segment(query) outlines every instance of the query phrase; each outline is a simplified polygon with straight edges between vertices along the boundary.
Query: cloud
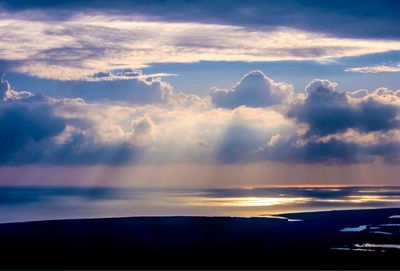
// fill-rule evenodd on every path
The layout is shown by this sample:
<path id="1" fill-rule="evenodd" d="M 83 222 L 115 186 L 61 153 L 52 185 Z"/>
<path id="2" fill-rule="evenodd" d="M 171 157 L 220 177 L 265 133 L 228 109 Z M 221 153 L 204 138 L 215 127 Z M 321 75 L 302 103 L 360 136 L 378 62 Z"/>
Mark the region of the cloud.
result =
<path id="1" fill-rule="evenodd" d="M 272 109 L 266 108 L 251 108 L 242 106 L 233 110 L 232 117 L 226 120 L 227 125 L 223 132 L 220 139 L 215 146 L 215 161 L 218 163 L 242 163 L 257 160 L 256 155 L 258 149 L 266 143 L 268 138 L 277 138 L 276 134 L 285 134 L 295 132 L 295 124 L 280 113 Z"/>
<path id="2" fill-rule="evenodd" d="M 0 162 L 5 163 L 13 160 L 15 156 L 19 156 L 23 159 L 30 159 L 24 156 L 30 156 L 32 160 L 34 155 L 28 150 L 30 147 L 35 148 L 45 141 L 53 139 L 64 131 L 67 122 L 62 118 L 55 116 L 53 109 L 49 106 L 45 104 L 36 104 L 13 102 L 6 102 L 0 102 L 0 141 L 2 145 L 0 156 Z M 25 155 L 19 155 L 22 151 Z"/>
<path id="3" fill-rule="evenodd" d="M 165 103 L 170 102 L 180 94 L 174 93 L 171 85 L 161 79 L 160 75 L 163 76 L 166 74 L 144 74 L 139 70 L 125 69 L 127 70 L 119 70 L 98 72 L 93 74 L 84 80 L 72 80 L 60 82 L 53 88 L 31 90 L 31 94 L 42 95 L 54 98 L 77 98 L 85 100 L 87 102 L 114 102 L 136 104 L 142 104 Z M 20 91 L 12 93 L 11 88 L 7 93 L 16 99 L 18 95 L 29 95 L 29 93 Z M 5 84 L 3 88 L 7 87 Z"/>
<path id="4" fill-rule="evenodd" d="M 370 66 L 360 67 L 356 67 L 345 69 L 346 72 L 365 73 L 375 73 L 400 72 L 400 65 L 395 66 L 379 65 L 377 66 Z"/>
<path id="5" fill-rule="evenodd" d="M 124 80 L 107 80 L 84 82 L 86 84 L 95 84 L 90 90 L 95 91 L 98 84 L 120 82 L 137 83 L 143 87 L 140 94 L 147 100 L 136 99 L 124 99 L 120 96 L 112 97 L 113 89 L 109 89 L 109 94 L 117 103 L 88 103 L 80 98 L 51 97 L 36 93 L 24 92 L 15 90 L 3 79 L 2 84 L 4 100 L 0 102 L 0 128 L 1 139 L 7 147 L 1 154 L 0 164 L 16 165 L 33 164 L 41 163 L 55 165 L 112 165 L 135 164 L 143 158 L 148 162 L 160 162 L 173 161 L 180 159 L 191 159 L 198 154 L 184 153 L 188 150 L 181 150 L 186 141 L 189 149 L 197 148 L 196 144 L 192 147 L 192 138 L 183 138 L 191 126 L 197 128 L 192 133 L 200 140 L 200 129 L 194 125 L 192 121 L 202 121 L 201 116 L 206 108 L 210 109 L 209 104 L 197 96 L 171 92 L 171 97 L 161 97 L 163 81 L 149 78 L 144 79 L 132 78 Z M 133 91 L 126 87 L 124 91 Z"/>
<path id="6" fill-rule="evenodd" d="M 33 161 L 33 163 L 42 163 L 60 165 L 111 165 L 134 164 L 139 158 L 143 151 L 141 148 L 129 142 L 98 142 L 91 134 L 87 135 L 83 133 L 73 133 L 68 139 L 55 145 L 50 149 L 50 153 L 38 161 Z"/>
<path id="7" fill-rule="evenodd" d="M 353 92 L 353 98 L 348 96 L 346 92 L 341 92 L 336 90 L 337 84 L 329 81 L 316 79 L 306 86 L 306 97 L 291 108 L 288 113 L 289 117 L 293 117 L 301 123 L 307 124 L 309 128 L 307 132 L 308 135 L 327 135 L 345 131 L 350 128 L 358 130 L 362 132 L 385 131 L 392 129 L 399 128 L 400 123 L 398 118 L 399 106 L 396 102 L 398 97 L 393 95 L 394 101 L 390 101 L 383 96 L 386 95 L 378 90 L 357 100 Z"/>
<path id="8" fill-rule="evenodd" d="M 398 164 L 400 161 L 400 147 L 398 134 L 388 140 L 384 140 L 385 134 L 381 134 L 382 138 L 379 140 L 372 140 L 367 143 L 357 140 L 357 137 L 369 137 L 372 135 L 354 133 L 352 137 L 346 138 L 341 135 L 329 137 L 317 137 L 307 138 L 294 134 L 281 139 L 273 145 L 266 145 L 258 150 L 255 160 L 265 160 L 278 161 L 286 163 L 316 163 L 339 164 L 365 163 L 377 161 L 392 164 Z"/>
<path id="9" fill-rule="evenodd" d="M 117 69 L 110 71 L 100 71 L 93 74 L 87 77 L 82 79 L 81 81 L 89 81 L 93 82 L 100 81 L 106 81 L 127 80 L 135 79 L 142 80 L 146 80 L 150 81 L 154 79 L 172 76 L 177 76 L 176 74 L 166 73 L 142 74 L 144 73 L 140 70 L 128 68 L 126 69 Z"/>
<path id="10" fill-rule="evenodd" d="M 5 101 L 20 100 L 25 102 L 27 101 L 38 100 L 38 101 L 43 99 L 43 96 L 39 95 L 34 95 L 33 93 L 26 91 L 16 91 L 12 89 L 8 81 L 4 79 L 4 75 L 3 75 L 0 80 L 0 103 L 1 101 Z"/>
<path id="11" fill-rule="evenodd" d="M 281 26 L 253 28 L 249 26 L 217 23 L 164 21 L 159 18 L 142 16 L 127 16 L 119 14 L 107 14 L 85 10 L 57 22 L 56 27 L 53 21 L 47 18 L 44 11 L 38 10 L 36 16 L 30 17 L 25 13 L 17 14 L 5 12 L 0 22 L 1 48 L 0 59 L 16 62 L 12 70 L 42 78 L 65 80 L 83 80 L 96 72 L 117 69 L 146 67 L 154 63 L 190 63 L 202 61 L 273 61 L 312 60 L 323 61 L 339 58 L 391 51 L 399 48 L 400 42 L 396 40 L 369 38 L 361 39 L 338 37 L 308 30 L 303 30 L 293 27 Z"/>
<path id="12" fill-rule="evenodd" d="M 251 122 L 240 123 L 232 122 L 217 149 L 217 161 L 225 163 L 240 163 L 253 161 L 268 160 L 286 163 L 334 163 L 334 164 L 371 162 L 379 159 L 389 163 L 400 163 L 400 141 L 400 92 L 384 88 L 379 88 L 373 91 L 361 90 L 349 92 L 337 90 L 337 84 L 328 80 L 315 79 L 306 86 L 305 93 L 301 93 L 290 103 L 282 104 L 286 110 L 279 109 L 280 112 L 286 112 L 286 117 L 295 121 L 285 129 L 279 129 L 275 128 L 266 133 L 252 126 Z"/>
<path id="13" fill-rule="evenodd" d="M 254 158 L 252 156 L 255 151 L 264 143 L 266 135 L 253 127 L 248 125 L 239 125 L 231 124 L 228 129 L 217 150 L 216 161 L 221 163 L 233 163 L 250 161 Z"/>
<path id="14" fill-rule="evenodd" d="M 141 145 L 145 145 L 149 143 L 150 141 L 154 140 L 154 138 L 156 131 L 156 127 L 154 123 L 149 117 L 146 116 L 140 119 L 134 120 L 131 123 L 132 136 L 134 141 L 137 144 Z"/>
<path id="15" fill-rule="evenodd" d="M 283 83 L 277 83 L 269 78 L 261 71 L 254 70 L 243 76 L 243 77 L 238 83 L 228 90 L 214 88 L 208 93 L 211 97 L 212 103 L 218 107 L 231 108 L 235 108 L 243 105 L 251 107 L 267 107 L 273 105 L 279 104 L 290 99 L 293 93 L 293 86 Z"/>
<path id="16" fill-rule="evenodd" d="M 337 90 L 337 84 L 326 80 L 315 79 L 307 85 L 305 95 L 300 95 L 297 102 L 288 109 L 288 117 L 294 118 L 298 124 L 297 132 L 270 138 L 264 146 L 258 150 L 258 159 L 263 159 L 287 162 L 316 163 L 324 162 L 329 163 L 352 163 L 369 162 L 380 159 L 388 163 L 400 163 L 399 127 L 400 97 L 397 91 L 381 88 L 371 92 L 360 90 L 352 92 L 342 92 Z"/>
<path id="17" fill-rule="evenodd" d="M 338 0 L 331 1 L 329 5 L 318 2 L 302 0 L 290 0 L 284 1 L 272 0 L 267 3 L 255 0 L 237 1 L 221 0 L 216 3 L 207 3 L 200 1 L 189 2 L 181 0 L 159 1 L 155 0 L 141 1 L 131 1 L 119 0 L 109 3 L 105 1 L 100 3 L 91 0 L 59 1 L 55 2 L 45 1 L 6 0 L 1 2 L 1 6 L 11 13 L 30 13 L 39 18 L 58 22 L 68 20 L 79 12 L 86 12 L 95 10 L 98 14 L 112 11 L 113 14 L 156 18 L 162 21 L 173 22 L 187 22 L 210 23 L 250 27 L 254 29 L 273 28 L 284 26 L 289 27 L 296 27 L 306 31 L 325 33 L 335 36 L 363 38 L 399 38 L 397 12 L 399 5 L 397 1 L 385 0 L 378 4 L 374 1 L 355 1 L 344 6 L 342 1 Z M 45 14 L 39 13 L 48 10 Z M 224 7 L 223 12 L 220 7 Z"/>
<path id="18" fill-rule="evenodd" d="M 369 94 L 369 91 L 366 89 L 361 89 L 357 90 L 348 92 L 347 93 L 348 96 L 355 99 L 359 99 L 365 97 Z"/>
<path id="19" fill-rule="evenodd" d="M 6 95 L 10 90 L 10 86 L 8 81 L 3 79 L 3 75 L 0 80 L 0 100 L 4 100 L 6 96 Z"/>
<path id="20" fill-rule="evenodd" d="M 2 86 L 3 99 L 0 103 L 0 137 L 5 146 L 0 156 L 0 163 L 16 165 L 42 163 L 56 165 L 101 165 L 195 163 L 247 163 L 266 160 L 284 163 L 357 163 L 373 161 L 378 158 L 386 163 L 400 163 L 400 133 L 399 120 L 400 92 L 381 87 L 373 91 L 361 90 L 349 92 L 339 91 L 337 84 L 325 79 L 315 79 L 306 86 L 305 92 L 293 98 L 291 86 L 285 83 L 276 83 L 259 71 L 252 71 L 230 90 L 219 90 L 223 95 L 217 101 L 213 95 L 203 98 L 171 91 L 167 99 L 162 99 L 161 81 L 134 78 L 119 80 L 110 79 L 112 73 L 96 74 L 96 81 L 83 81 L 87 85 L 99 86 L 104 83 L 126 82 L 144 87 L 142 95 L 148 91 L 150 95 L 146 100 L 120 98 L 125 96 L 118 92 L 113 102 L 96 102 L 103 99 L 101 95 L 86 102 L 76 96 L 56 98 L 34 93 L 17 91 L 3 79 Z M 95 86 L 81 91 L 96 91 Z M 126 87 L 124 91 L 136 91 Z M 157 96 L 152 96 L 152 87 Z M 110 94 L 115 92 L 109 87 Z"/>
<path id="21" fill-rule="evenodd" d="M 161 103 L 166 102 L 173 93 L 172 86 L 158 78 L 148 77 L 142 78 L 138 77 L 126 78 L 119 78 L 115 75 L 112 80 L 108 79 L 104 80 L 88 81 L 68 81 L 61 83 L 55 94 L 58 96 L 74 98 L 81 98 L 88 102 L 121 102 L 137 104 L 142 104 Z M 45 93 L 49 95 L 50 93 Z"/>
<path id="22" fill-rule="evenodd" d="M 53 99 L 45 96 L 33 94 L 29 92 L 21 92 L 13 90 L 7 81 L 3 79 L 2 84 L 3 101 L 0 102 L 0 139 L 2 146 L 0 154 L 0 164 L 9 164 L 14 165 L 43 163 L 48 164 L 74 165 L 101 164 L 115 165 L 125 163 L 133 163 L 142 151 L 137 140 L 131 142 L 125 141 L 102 141 L 97 137 L 95 124 L 90 118 L 81 116 L 74 116 L 85 103 L 79 99 Z M 140 137 L 149 133 L 143 123 L 137 123 L 135 136 Z"/>
<path id="23" fill-rule="evenodd" d="M 258 159 L 294 163 L 322 163 L 320 162 L 337 164 L 350 163 L 355 163 L 360 161 L 364 162 L 371 161 L 370 157 L 366 157 L 362 155 L 359 155 L 360 146 L 355 143 L 350 143 L 335 139 L 331 139 L 327 141 L 318 141 L 311 139 L 305 140 L 301 137 L 294 135 L 292 135 L 279 141 L 275 144 L 273 146 L 269 145 L 259 149 L 258 152 Z"/>

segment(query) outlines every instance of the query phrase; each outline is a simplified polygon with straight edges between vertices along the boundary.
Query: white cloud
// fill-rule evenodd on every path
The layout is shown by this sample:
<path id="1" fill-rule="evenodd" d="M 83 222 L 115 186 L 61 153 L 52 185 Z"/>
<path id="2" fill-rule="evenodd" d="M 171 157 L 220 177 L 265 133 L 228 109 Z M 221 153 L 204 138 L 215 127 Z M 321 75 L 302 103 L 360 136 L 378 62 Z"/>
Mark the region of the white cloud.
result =
<path id="1" fill-rule="evenodd" d="M 400 72 L 400 65 L 394 66 L 380 65 L 376 65 L 378 66 L 372 66 L 356 67 L 345 69 L 346 72 L 365 73 L 376 73 L 395 72 Z"/>
<path id="2" fill-rule="evenodd" d="M 156 126 L 152 120 L 146 116 L 142 118 L 138 119 L 131 122 L 131 127 L 132 139 L 136 144 L 141 145 L 146 145 L 153 141 L 157 132 Z"/>
<path id="3" fill-rule="evenodd" d="M 14 94 L 0 102 L 4 115 L 0 114 L 4 134 L 8 134 L 9 126 L 13 125 L 12 136 L 4 137 L 4 141 L 18 139 L 18 133 L 24 135 L 23 149 L 8 149 L 8 155 L 1 161 L 19 163 L 42 162 L 79 165 L 101 163 L 117 165 L 129 163 L 178 163 L 182 162 L 199 163 L 229 163 L 253 161 L 258 159 L 286 162 L 319 162 L 333 159 L 338 162 L 349 161 L 364 161 L 366 157 L 375 156 L 388 160 L 399 158 L 400 118 L 400 98 L 399 91 L 382 88 L 370 92 L 363 90 L 353 95 L 337 91 L 337 84 L 327 80 L 315 79 L 306 86 L 306 92 L 302 97 L 278 107 L 254 107 L 250 105 L 231 108 L 221 108 L 212 106 L 209 97 L 204 98 L 172 92 L 167 100 L 162 103 L 141 104 L 123 103 L 87 103 L 80 99 L 56 99 L 26 93 L 14 90 L 3 80 L 1 91 Z M 35 133 L 30 137 L 24 136 L 27 132 L 21 129 L 23 121 L 28 121 L 28 127 L 37 127 L 41 133 L 49 127 L 41 123 L 45 116 L 51 116 L 50 121 L 57 121 L 59 129 L 32 145 L 31 138 L 38 137 Z M 257 78 L 264 82 L 261 87 L 270 86 L 272 82 L 259 72 L 255 72 Z M 250 81 L 245 87 L 260 87 L 259 81 Z M 97 75 L 109 77 L 108 73 Z"/>
<path id="4" fill-rule="evenodd" d="M 3 79 L 3 76 L 1 76 L 0 81 L 0 101 L 1 101 L 5 99 L 7 94 L 10 90 L 10 85 L 8 81 Z"/>
<path id="5" fill-rule="evenodd" d="M 211 89 L 210 94 L 213 105 L 214 104 L 218 107 L 235 108 L 243 105 L 253 107 L 266 107 L 291 101 L 293 94 L 293 86 L 285 83 L 278 83 L 269 78 L 261 71 L 254 70 L 243 76 L 241 80 L 229 90 L 218 89 L 216 88 Z"/>
<path id="6" fill-rule="evenodd" d="M 25 91 L 16 91 L 12 89 L 8 81 L 3 78 L 3 76 L 1 76 L 0 81 L 0 102 L 3 101 L 11 101 L 22 100 L 26 100 L 30 98 L 35 99 L 41 99 L 41 97 L 34 97 L 34 96 L 31 92 Z"/>
<path id="7" fill-rule="evenodd" d="M 198 23 L 178 23 L 146 20 L 146 18 L 136 18 L 120 16 L 94 15 L 85 14 L 72 17 L 55 25 L 52 21 L 27 20 L 4 15 L 0 22 L 1 50 L 0 59 L 18 61 L 18 71 L 41 77 L 68 80 L 87 78 L 95 71 L 111 70 L 117 68 L 136 68 L 145 67 L 150 64 L 171 62 L 188 63 L 200 61 L 269 61 L 292 60 L 315 60 L 322 61 L 345 56 L 352 56 L 389 51 L 400 47 L 400 42 L 389 40 L 340 38 L 288 28 L 279 28 L 264 30 L 256 30 L 238 26 Z"/>

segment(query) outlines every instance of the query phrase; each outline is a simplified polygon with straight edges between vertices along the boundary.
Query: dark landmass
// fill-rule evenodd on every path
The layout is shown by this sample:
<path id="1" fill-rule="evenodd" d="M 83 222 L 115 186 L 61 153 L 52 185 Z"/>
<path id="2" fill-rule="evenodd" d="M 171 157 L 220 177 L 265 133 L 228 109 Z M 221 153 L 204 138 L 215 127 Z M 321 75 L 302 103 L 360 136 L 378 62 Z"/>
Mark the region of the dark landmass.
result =
<path id="1" fill-rule="evenodd" d="M 0 224 L 0 269 L 7 269 L 400 269 L 400 227 L 400 218 L 392 217 L 400 214 L 400 208 L 395 209 L 378 209 L 287 214 L 282 216 L 299 221 L 271 218 L 195 217 L 143 217 L 121 218 L 66 220 Z"/>

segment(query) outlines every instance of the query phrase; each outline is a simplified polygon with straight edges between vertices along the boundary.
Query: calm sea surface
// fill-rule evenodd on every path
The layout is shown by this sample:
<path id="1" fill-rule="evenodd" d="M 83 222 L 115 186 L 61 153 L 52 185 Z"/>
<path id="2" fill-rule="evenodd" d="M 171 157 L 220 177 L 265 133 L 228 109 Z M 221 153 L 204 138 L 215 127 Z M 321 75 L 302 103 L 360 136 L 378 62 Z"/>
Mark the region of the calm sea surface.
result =
<path id="1" fill-rule="evenodd" d="M 74 218 L 110 217 L 131 216 L 170 216 L 177 215 L 200 216 L 263 216 L 294 212 L 348 209 L 400 207 L 400 187 L 295 187 L 273 188 L 233 189 L 143 189 L 96 187 L 0 187 L 0 223 L 22 221 Z"/>

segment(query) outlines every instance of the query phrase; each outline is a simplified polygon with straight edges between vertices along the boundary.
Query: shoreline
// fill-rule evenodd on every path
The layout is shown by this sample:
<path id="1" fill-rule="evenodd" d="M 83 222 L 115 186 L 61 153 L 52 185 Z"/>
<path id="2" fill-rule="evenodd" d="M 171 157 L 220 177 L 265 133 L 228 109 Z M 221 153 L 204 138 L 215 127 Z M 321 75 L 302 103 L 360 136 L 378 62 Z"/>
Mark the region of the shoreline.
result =
<path id="1" fill-rule="evenodd" d="M 264 269 L 268 268 L 281 269 L 333 269 L 343 269 L 378 268 L 399 269 L 400 245 L 400 208 L 371 209 L 284 214 L 291 219 L 301 219 L 301 221 L 291 222 L 285 219 L 264 218 L 212 217 L 187 217 L 183 216 L 163 217 L 136 217 L 61 220 L 0 224 L 1 261 L 0 268 L 5 269 L 183 269 Z"/>

